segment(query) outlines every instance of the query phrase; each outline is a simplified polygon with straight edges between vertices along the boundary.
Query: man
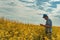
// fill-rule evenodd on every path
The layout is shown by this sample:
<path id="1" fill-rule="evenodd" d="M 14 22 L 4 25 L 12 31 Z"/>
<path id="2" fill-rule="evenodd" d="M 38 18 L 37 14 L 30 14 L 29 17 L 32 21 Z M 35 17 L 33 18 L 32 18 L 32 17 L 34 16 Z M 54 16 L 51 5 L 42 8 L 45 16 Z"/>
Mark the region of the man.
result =
<path id="1" fill-rule="evenodd" d="M 51 36 L 52 30 L 52 22 L 50 18 L 49 20 L 49 17 L 45 14 L 43 14 L 43 18 L 46 20 L 46 24 L 45 25 L 41 24 L 40 25 L 45 27 L 45 32 L 48 37 L 49 40 L 52 40 Z"/>

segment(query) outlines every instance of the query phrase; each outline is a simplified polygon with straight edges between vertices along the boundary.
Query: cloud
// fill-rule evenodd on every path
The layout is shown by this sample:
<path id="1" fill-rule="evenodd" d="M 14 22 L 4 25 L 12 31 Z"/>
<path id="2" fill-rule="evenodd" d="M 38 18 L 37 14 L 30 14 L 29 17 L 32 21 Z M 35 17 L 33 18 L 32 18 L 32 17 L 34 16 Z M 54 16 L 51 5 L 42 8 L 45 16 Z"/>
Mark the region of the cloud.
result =
<path id="1" fill-rule="evenodd" d="M 56 6 L 58 7 L 53 10 L 51 15 L 58 17 L 59 17 L 60 13 L 59 9 L 60 11 L 60 5 L 58 5 Z"/>
<path id="2" fill-rule="evenodd" d="M 18 5 L 16 5 L 14 6 L 12 4 L 10 5 L 10 4 L 8 4 L 11 1 L 7 2 L 6 4 L 2 2 L 1 5 L 4 5 L 0 7 L 0 14 L 5 17 L 5 18 L 14 19 L 14 20 L 21 20 L 22 22 L 27 22 L 27 23 L 30 22 L 32 23 L 36 21 L 36 23 L 39 23 L 37 22 L 38 18 L 36 16 L 39 13 L 45 13 L 45 11 L 41 11 L 41 10 L 35 10 L 36 9 L 28 8 L 28 7 L 26 7 L 24 5 L 22 5 L 23 4 L 17 1 L 13 3 L 17 3 Z M 32 17 L 34 17 L 32 18 Z M 18 2 L 18 3 L 17 2 Z M 20 4 L 19 3 L 20 3 Z M 8 4 L 8 5 L 7 4 Z M 34 18 L 34 19 L 33 19 Z"/>
<path id="3" fill-rule="evenodd" d="M 35 9 L 45 10 L 45 6 L 46 8 L 49 7 L 51 5 L 48 3 L 50 0 L 31 0 L 31 1 L 30 0 L 19 0 L 20 2 L 23 2 L 23 5 L 25 5 L 26 7 L 29 7 Z M 32 1 L 33 1 L 33 2 Z M 27 4 L 28 3 L 28 4 Z M 46 5 L 45 5 L 46 4 Z"/>
<path id="4" fill-rule="evenodd" d="M 19 0 L 20 2 L 27 3 L 33 3 L 35 1 L 31 0 Z"/>
<path id="5" fill-rule="evenodd" d="M 50 0 L 53 1 L 60 1 L 60 0 Z"/>
<path id="6" fill-rule="evenodd" d="M 49 7 L 56 8 L 57 8 L 57 4 L 60 4 L 60 1 L 54 1 L 49 3 L 52 5 Z"/>

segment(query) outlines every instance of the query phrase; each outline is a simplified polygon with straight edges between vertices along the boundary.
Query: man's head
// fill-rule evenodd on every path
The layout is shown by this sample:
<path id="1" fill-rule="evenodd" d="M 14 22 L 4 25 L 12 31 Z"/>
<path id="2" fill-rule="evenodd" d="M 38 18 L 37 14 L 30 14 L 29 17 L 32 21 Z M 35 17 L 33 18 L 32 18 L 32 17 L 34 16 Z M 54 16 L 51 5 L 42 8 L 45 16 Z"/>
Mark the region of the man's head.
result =
<path id="1" fill-rule="evenodd" d="M 46 20 L 48 20 L 48 18 L 47 14 L 43 14 L 43 18 Z"/>

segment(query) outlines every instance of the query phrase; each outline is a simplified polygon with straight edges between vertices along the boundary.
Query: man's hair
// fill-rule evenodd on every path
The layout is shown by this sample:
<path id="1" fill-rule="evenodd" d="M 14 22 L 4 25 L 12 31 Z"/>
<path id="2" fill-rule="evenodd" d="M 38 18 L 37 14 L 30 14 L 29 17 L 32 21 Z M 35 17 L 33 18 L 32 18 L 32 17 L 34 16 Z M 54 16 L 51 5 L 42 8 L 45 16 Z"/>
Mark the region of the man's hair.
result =
<path id="1" fill-rule="evenodd" d="M 47 14 L 43 14 L 43 18 L 48 17 Z"/>

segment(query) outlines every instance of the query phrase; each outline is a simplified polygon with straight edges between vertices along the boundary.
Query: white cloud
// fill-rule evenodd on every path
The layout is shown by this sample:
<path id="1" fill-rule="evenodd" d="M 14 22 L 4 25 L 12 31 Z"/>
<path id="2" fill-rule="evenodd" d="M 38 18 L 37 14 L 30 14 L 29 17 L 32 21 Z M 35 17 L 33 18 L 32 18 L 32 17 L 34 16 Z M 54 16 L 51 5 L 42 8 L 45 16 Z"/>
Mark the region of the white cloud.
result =
<path id="1" fill-rule="evenodd" d="M 22 1 L 33 2 L 36 0 L 22 0 Z"/>
<path id="2" fill-rule="evenodd" d="M 33 2 L 36 0 L 27 0 L 25 1 Z"/>
<path id="3" fill-rule="evenodd" d="M 37 16 L 38 14 L 40 14 L 40 13 L 42 14 L 42 13 L 45 13 L 45 11 L 37 10 L 28 7 L 25 7 L 26 6 L 21 3 L 21 2 L 15 0 L 15 2 L 14 3 L 17 3 L 17 5 L 16 6 L 11 6 L 11 5 L 8 6 L 8 5 L 6 5 L 5 3 L 2 2 L 1 6 L 3 4 L 3 6 L 0 7 L 1 10 L 0 11 L 1 16 L 7 17 L 6 18 L 14 19 L 14 20 L 20 20 L 24 22 L 27 22 L 28 23 L 28 22 L 31 22 L 32 23 L 34 22 L 34 23 L 38 23 L 39 18 L 38 17 L 40 17 L 40 16 Z M 9 1 L 10 2 L 10 1 Z M 11 11 L 12 10 L 12 11 Z M 33 18 L 32 18 L 33 17 Z M 35 22 L 36 21 L 36 22 Z"/>
<path id="4" fill-rule="evenodd" d="M 50 0 L 53 1 L 60 1 L 60 0 Z"/>
<path id="5" fill-rule="evenodd" d="M 58 3 L 57 8 L 54 9 L 51 13 L 52 16 L 60 15 L 60 3 L 59 5 Z"/>

